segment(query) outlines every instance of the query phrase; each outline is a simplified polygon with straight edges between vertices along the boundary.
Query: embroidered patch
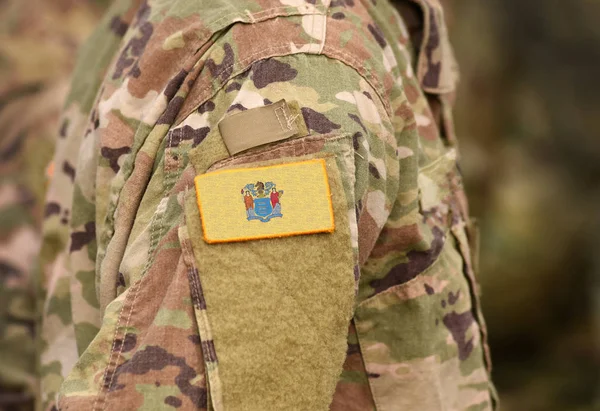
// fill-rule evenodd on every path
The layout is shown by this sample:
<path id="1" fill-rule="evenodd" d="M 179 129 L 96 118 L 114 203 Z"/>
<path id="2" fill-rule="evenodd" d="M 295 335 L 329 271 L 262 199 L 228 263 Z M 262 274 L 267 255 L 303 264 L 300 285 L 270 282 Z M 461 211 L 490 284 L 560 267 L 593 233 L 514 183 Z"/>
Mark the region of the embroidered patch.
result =
<path id="1" fill-rule="evenodd" d="M 220 243 L 328 232 L 334 232 L 334 219 L 325 159 L 312 160 L 261 167 L 222 170 L 197 176 L 195 182 L 198 205 L 202 222 L 204 240 L 208 243 Z"/>
<path id="2" fill-rule="evenodd" d="M 242 192 L 248 220 L 258 220 L 266 223 L 275 217 L 282 217 L 280 198 L 284 191 L 278 191 L 275 184 L 271 182 L 264 183 L 259 181 L 254 184 L 248 184 L 240 191 Z"/>

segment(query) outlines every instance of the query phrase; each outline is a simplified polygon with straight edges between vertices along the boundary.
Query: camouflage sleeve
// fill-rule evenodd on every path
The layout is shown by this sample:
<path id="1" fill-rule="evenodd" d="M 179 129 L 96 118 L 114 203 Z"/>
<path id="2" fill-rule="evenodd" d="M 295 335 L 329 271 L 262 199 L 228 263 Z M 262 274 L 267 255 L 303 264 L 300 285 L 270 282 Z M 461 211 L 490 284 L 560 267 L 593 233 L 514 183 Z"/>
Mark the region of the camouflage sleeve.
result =
<path id="1" fill-rule="evenodd" d="M 109 290 L 100 290 L 99 295 L 113 293 L 115 300 L 108 302 L 100 330 L 92 342 L 82 343 L 78 351 L 74 346 L 76 330 L 90 322 L 90 317 L 83 314 L 90 301 L 86 294 L 95 292 L 96 283 L 93 275 L 87 276 L 85 271 L 64 271 L 64 278 L 57 277 L 48 304 L 65 307 L 64 321 L 60 312 L 50 309 L 46 319 L 47 338 L 66 355 L 79 357 L 73 371 L 63 386 L 63 402 L 77 399 L 77 404 L 97 394 L 95 383 L 82 393 L 80 384 L 97 380 L 102 369 L 90 357 L 109 359 L 116 323 L 121 317 L 113 312 L 126 296 L 137 290 L 131 287 L 156 270 L 166 269 L 179 275 L 177 255 L 185 245 L 172 243 L 173 229 L 181 224 L 183 209 L 176 199 L 182 196 L 192 165 L 205 168 L 229 156 L 216 127 L 222 118 L 284 99 L 297 105 L 307 137 L 277 144 L 261 155 L 256 154 L 253 163 L 277 158 L 279 150 L 292 153 L 299 158 L 321 152 L 342 152 L 344 186 L 349 190 L 356 190 L 350 181 L 355 181 L 361 198 L 368 196 L 369 185 L 376 181 L 380 190 L 391 194 L 379 200 L 380 211 L 374 206 L 369 208 L 375 219 L 382 220 L 377 214 L 391 208 L 391 196 L 397 186 L 397 168 L 391 123 L 375 91 L 355 70 L 338 61 L 322 56 L 298 54 L 258 61 L 245 72 L 230 79 L 217 94 L 195 109 L 166 135 L 155 163 L 160 164 L 143 190 L 147 193 L 133 222 L 132 236 L 122 258 L 119 276 Z M 186 291 L 187 275 L 183 283 L 160 286 L 174 295 L 138 298 L 147 311 L 155 312 L 154 319 L 138 330 L 147 336 L 143 338 L 130 325 L 128 333 L 116 341 L 127 341 L 127 358 L 139 351 L 139 356 L 149 355 L 142 346 L 160 347 L 166 356 L 180 356 L 179 348 L 171 347 L 176 341 L 188 341 L 188 337 L 201 338 L 196 320 L 199 314 L 181 301 L 172 306 L 164 301 Z M 355 204 L 349 195 L 344 218 L 351 229 L 353 254 L 358 255 Z M 185 401 L 198 401 L 171 381 L 172 389 L 171 395 L 149 392 L 145 396 L 163 402 L 174 396 Z M 161 322 L 160 317 L 168 312 L 185 320 L 185 326 L 175 333 L 172 324 Z M 79 247 L 76 243 L 79 237 L 85 243 L 85 232 L 72 230 L 69 248 L 72 260 Z M 59 338 L 50 335 L 60 329 L 54 321 L 74 322 L 73 330 Z M 349 363 L 346 379 L 350 382 L 364 370 Z M 189 358 L 185 364 L 200 373 L 204 367 L 197 359 Z M 127 383 L 118 393 L 126 398 L 135 398 Z M 157 375 L 144 372 L 136 377 L 138 384 Z M 205 387 L 204 379 L 196 381 L 197 389 Z M 168 249 L 178 252 L 173 256 L 162 255 Z M 81 320 L 71 319 L 71 313 L 77 313 Z M 74 280 L 79 295 L 72 294 Z M 44 364 L 46 371 L 53 365 L 51 361 Z M 79 200 L 72 207 L 77 208 L 84 200 Z M 347 331 L 347 323 L 343 328 L 344 337 Z M 85 189 L 79 188 L 76 181 L 75 191 Z M 53 351 L 49 346 L 46 356 Z M 169 330 L 168 336 L 160 330 Z"/>
<path id="2" fill-rule="evenodd" d="M 38 263 L 44 213 L 44 202 L 53 151 L 57 137 L 58 122 L 68 89 L 68 78 L 72 69 L 78 44 L 82 43 L 97 21 L 99 8 L 96 2 L 86 0 L 65 6 L 64 2 L 24 2 L 17 0 L 7 0 L 0 7 L 0 131 L 0 410 L 33 410 L 40 383 L 37 355 L 37 340 L 39 336 L 39 311 L 42 306 L 45 283 Z M 74 172 L 71 168 L 65 168 L 59 172 Z"/>
<path id="3" fill-rule="evenodd" d="M 56 81 L 53 85 L 39 86 L 32 92 L 19 91 L 15 96 L 6 99 L 0 115 L 0 156 L 2 163 L 0 167 L 0 285 L 0 407 L 5 406 L 9 409 L 32 409 L 39 382 L 36 364 L 36 345 L 38 314 L 39 269 L 37 265 L 41 239 L 41 229 L 43 214 L 44 195 L 47 183 L 46 172 L 54 145 L 54 130 L 67 89 L 66 81 Z"/>
<path id="4" fill-rule="evenodd" d="M 62 83 L 31 94 L 22 93 L 6 102 L 0 115 L 0 162 L 0 369 L 0 409 L 32 410 L 38 383 L 36 364 L 36 323 L 38 319 L 36 302 L 37 274 L 35 267 L 41 239 L 41 226 L 45 185 L 45 170 L 50 161 L 50 155 L 53 145 L 53 125 L 58 116 L 67 84 Z M 28 115 L 21 114 L 28 109 Z"/>
<path id="5" fill-rule="evenodd" d="M 46 227 L 68 221 L 68 236 L 50 252 L 53 263 L 45 267 L 52 281 L 45 312 L 43 365 L 46 403 L 66 409 L 151 409 L 164 406 L 187 409 L 270 409 L 351 410 L 398 409 L 491 409 L 489 377 L 484 358 L 484 341 L 467 235 L 468 219 L 456 166 L 456 151 L 449 140 L 450 120 L 441 129 L 422 87 L 426 78 L 430 94 L 451 92 L 437 83 L 449 73 L 437 60 L 445 57 L 432 43 L 424 55 L 432 61 L 413 73 L 406 29 L 386 1 L 377 12 L 361 2 L 285 2 L 247 3 L 234 12 L 215 3 L 204 14 L 182 7 L 186 3 L 141 5 L 95 100 L 74 94 L 66 111 L 76 119 L 68 123 L 55 161 L 76 165 L 76 173 L 56 176 L 49 196 L 54 212 Z M 230 144 L 243 134 L 258 142 L 237 153 Z M 107 27 L 122 34 L 120 18 L 111 18 Z M 233 133 L 223 127 L 237 118 Z M 243 112 L 255 121 L 238 121 Z"/>

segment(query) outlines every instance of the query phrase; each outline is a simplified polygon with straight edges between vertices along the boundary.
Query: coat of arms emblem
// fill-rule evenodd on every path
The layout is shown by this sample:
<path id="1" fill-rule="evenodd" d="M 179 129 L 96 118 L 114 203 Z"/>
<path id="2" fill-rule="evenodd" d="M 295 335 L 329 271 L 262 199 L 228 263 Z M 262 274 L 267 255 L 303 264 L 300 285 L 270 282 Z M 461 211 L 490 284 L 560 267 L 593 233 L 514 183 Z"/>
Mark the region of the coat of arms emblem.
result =
<path id="1" fill-rule="evenodd" d="M 245 206 L 248 221 L 257 220 L 267 222 L 276 217 L 282 217 L 280 198 L 283 194 L 283 191 L 278 191 L 275 183 L 271 182 L 259 182 L 248 184 L 242 188 L 241 192 Z"/>

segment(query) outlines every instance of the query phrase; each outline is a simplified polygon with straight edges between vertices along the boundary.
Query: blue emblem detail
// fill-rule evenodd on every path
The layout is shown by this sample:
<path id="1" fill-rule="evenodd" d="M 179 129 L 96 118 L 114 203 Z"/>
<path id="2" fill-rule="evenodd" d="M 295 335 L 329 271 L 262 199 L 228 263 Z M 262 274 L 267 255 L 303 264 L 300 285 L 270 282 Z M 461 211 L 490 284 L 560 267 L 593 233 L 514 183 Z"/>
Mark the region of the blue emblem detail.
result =
<path id="1" fill-rule="evenodd" d="M 283 217 L 281 209 L 280 199 L 284 191 L 278 191 L 275 184 L 271 182 L 264 183 L 259 181 L 254 184 L 250 183 L 243 187 L 241 191 L 246 210 L 248 221 L 257 220 L 263 222 L 267 222 L 276 217 Z"/>

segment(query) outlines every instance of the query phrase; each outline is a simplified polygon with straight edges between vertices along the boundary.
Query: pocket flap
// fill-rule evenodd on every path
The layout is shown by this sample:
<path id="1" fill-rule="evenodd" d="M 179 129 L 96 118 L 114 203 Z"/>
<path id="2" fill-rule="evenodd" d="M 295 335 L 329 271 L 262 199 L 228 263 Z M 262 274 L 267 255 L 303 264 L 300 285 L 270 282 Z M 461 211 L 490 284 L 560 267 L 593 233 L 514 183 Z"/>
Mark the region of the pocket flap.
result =
<path id="1" fill-rule="evenodd" d="M 420 193 L 420 201 L 422 211 L 426 212 L 436 207 L 442 206 L 448 203 L 448 198 L 452 193 L 450 182 L 448 175 L 456 166 L 457 153 L 455 149 L 450 149 L 436 160 L 421 169 L 418 176 L 418 182 Z"/>

